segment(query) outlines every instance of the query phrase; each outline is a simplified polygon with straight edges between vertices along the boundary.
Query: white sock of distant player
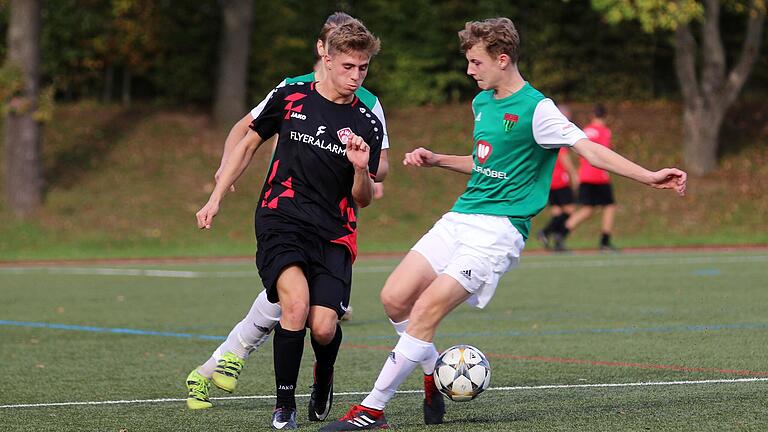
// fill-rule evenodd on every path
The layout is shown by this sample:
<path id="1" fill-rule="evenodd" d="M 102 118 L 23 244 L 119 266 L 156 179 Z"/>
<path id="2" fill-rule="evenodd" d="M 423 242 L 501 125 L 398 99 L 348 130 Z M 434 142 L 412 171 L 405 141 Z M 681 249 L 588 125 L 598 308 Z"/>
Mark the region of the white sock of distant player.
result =
<path id="1" fill-rule="evenodd" d="M 262 291 L 257 297 L 245 318 L 232 329 L 227 338 L 213 353 L 211 357 L 202 365 L 198 368 L 198 372 L 204 376 L 210 378 L 219 360 L 225 352 L 231 352 L 243 359 L 247 359 L 251 352 L 260 346 L 268 339 L 268 335 L 279 321 L 281 314 L 281 306 L 269 302 L 266 295 L 266 291 Z"/>
<path id="2" fill-rule="evenodd" d="M 439 354 L 432 344 L 432 351 L 428 357 L 424 360 L 420 362 L 422 368 L 425 375 L 429 375 L 433 373 L 435 368 L 435 363 Z M 399 337 L 400 335 L 401 337 L 403 333 L 405 333 L 407 326 L 409 322 L 409 318 L 400 322 L 396 322 L 391 319 L 389 319 Z"/>
<path id="3" fill-rule="evenodd" d="M 432 352 L 436 351 L 433 343 L 420 340 L 413 337 L 404 332 L 393 350 L 389 355 L 375 383 L 374 388 L 362 402 L 364 406 L 375 409 L 383 410 L 387 403 L 394 395 L 397 389 L 416 367 L 420 363 L 430 357 Z"/>

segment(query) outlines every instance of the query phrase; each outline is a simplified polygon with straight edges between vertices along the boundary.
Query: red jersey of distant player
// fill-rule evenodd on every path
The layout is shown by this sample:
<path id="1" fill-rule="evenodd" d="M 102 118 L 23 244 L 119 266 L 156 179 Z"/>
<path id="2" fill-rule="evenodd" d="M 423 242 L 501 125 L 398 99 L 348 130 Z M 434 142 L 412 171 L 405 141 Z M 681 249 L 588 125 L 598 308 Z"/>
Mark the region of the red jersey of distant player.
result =
<path id="1" fill-rule="evenodd" d="M 559 151 L 555 166 L 553 171 L 553 175 L 550 190 L 555 190 L 564 188 L 570 186 L 570 177 L 567 171 L 561 162 L 561 158 L 567 157 L 567 148 L 563 147 Z"/>
<path id="2" fill-rule="evenodd" d="M 586 159 L 580 156 L 580 163 L 578 173 L 580 182 L 588 184 L 606 184 L 610 183 L 610 178 L 607 171 L 593 167 Z M 598 124 L 593 122 L 586 126 L 583 130 L 587 137 L 592 141 L 606 147 L 611 148 L 612 131 L 604 125 Z"/>

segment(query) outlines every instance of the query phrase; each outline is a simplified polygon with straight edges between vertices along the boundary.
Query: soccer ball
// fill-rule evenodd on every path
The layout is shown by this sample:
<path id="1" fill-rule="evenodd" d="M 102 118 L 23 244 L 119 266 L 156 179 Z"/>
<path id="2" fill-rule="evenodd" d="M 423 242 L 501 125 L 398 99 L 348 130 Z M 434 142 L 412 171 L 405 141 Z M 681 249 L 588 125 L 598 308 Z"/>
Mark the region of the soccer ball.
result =
<path id="1" fill-rule="evenodd" d="M 471 345 L 456 345 L 444 351 L 437 359 L 435 370 L 435 383 L 440 392 L 452 400 L 460 402 L 472 400 L 490 386 L 491 370 L 489 362 L 481 351 Z"/>

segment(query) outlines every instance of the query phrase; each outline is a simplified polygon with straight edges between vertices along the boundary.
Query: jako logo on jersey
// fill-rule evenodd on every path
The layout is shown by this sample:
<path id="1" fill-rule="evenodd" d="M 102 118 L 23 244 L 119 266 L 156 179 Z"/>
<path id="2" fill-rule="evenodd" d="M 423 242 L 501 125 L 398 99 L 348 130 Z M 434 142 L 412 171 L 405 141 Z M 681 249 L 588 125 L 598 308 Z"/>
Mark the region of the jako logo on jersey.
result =
<path id="1" fill-rule="evenodd" d="M 294 106 L 294 102 L 296 102 L 306 97 L 306 94 L 297 92 L 291 94 L 287 96 L 284 100 L 288 101 L 284 108 L 286 111 L 284 119 L 295 118 L 302 120 L 306 120 L 306 115 L 302 114 L 303 105 Z"/>
<path id="2" fill-rule="evenodd" d="M 476 153 L 478 160 L 481 164 L 484 164 L 492 152 L 492 148 L 491 144 L 486 141 L 481 140 L 477 142 L 477 149 Z"/>
<path id="3" fill-rule="evenodd" d="M 348 127 L 346 127 L 342 129 L 337 131 L 337 135 L 339 139 L 343 145 L 346 145 L 352 133 L 351 129 Z"/>
<path id="4" fill-rule="evenodd" d="M 517 123 L 519 119 L 519 118 L 516 114 L 505 113 L 503 119 L 503 123 L 505 132 L 509 132 Z"/>
<path id="5" fill-rule="evenodd" d="M 323 125 L 319 126 L 316 133 L 316 137 L 326 132 L 326 126 L 321 126 Z"/>

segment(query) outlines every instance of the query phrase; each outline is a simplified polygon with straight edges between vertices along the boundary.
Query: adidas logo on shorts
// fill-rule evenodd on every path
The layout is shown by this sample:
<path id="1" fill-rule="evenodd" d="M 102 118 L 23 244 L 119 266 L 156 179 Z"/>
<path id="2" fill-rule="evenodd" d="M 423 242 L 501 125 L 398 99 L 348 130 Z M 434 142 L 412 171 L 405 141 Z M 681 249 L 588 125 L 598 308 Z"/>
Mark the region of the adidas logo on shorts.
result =
<path id="1" fill-rule="evenodd" d="M 460 272 L 463 276 L 469 280 L 471 280 L 471 271 L 469 268 L 468 270 L 464 270 Z"/>

